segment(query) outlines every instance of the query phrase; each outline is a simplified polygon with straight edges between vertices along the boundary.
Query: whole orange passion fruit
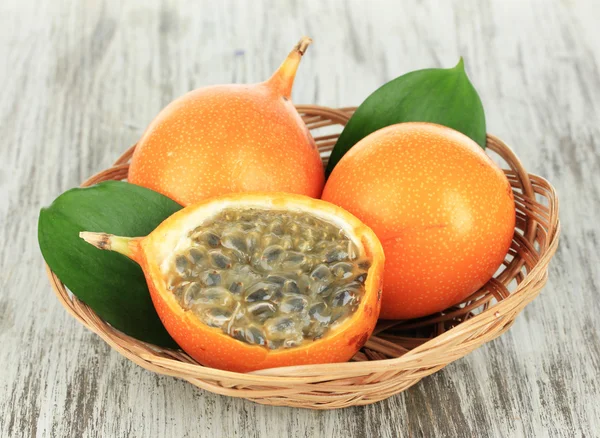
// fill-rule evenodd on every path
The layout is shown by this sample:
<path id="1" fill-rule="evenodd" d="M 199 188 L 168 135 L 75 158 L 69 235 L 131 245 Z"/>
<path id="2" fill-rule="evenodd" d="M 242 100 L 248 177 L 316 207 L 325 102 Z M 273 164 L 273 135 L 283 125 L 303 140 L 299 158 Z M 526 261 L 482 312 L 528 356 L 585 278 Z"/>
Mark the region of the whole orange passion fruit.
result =
<path id="1" fill-rule="evenodd" d="M 357 143 L 336 165 L 325 186 L 322 198 L 344 208 L 372 228 L 381 241 L 386 256 L 381 319 L 406 319 L 420 317 L 441 311 L 460 302 L 484 285 L 493 275 L 503 261 L 511 244 L 515 223 L 515 208 L 511 186 L 504 174 L 475 142 L 461 133 L 439 125 L 415 122 L 394 125 L 374 132 Z"/>
<path id="2" fill-rule="evenodd" d="M 255 193 L 229 195 L 204 201 L 179 211 L 167 219 L 145 238 L 128 238 L 99 233 L 82 232 L 81 237 L 99 248 L 117 251 L 139 263 L 144 271 L 155 308 L 168 332 L 187 353 L 203 365 L 239 372 L 283 366 L 347 361 L 364 345 L 374 328 L 379 314 L 384 255 L 380 244 L 373 231 L 349 213 L 330 203 L 300 195 Z"/>
<path id="3" fill-rule="evenodd" d="M 296 72 L 303 54 L 312 40 L 304 37 L 290 53 L 287 58 L 268 81 L 249 85 L 239 84 L 217 85 L 194 90 L 175 100 L 162 110 L 146 130 L 136 147 L 132 158 L 128 176 L 129 182 L 155 190 L 185 206 L 210 197 L 239 192 L 274 191 L 294 193 L 315 197 L 320 197 L 324 182 L 324 170 L 314 140 L 291 101 L 290 95 Z"/>

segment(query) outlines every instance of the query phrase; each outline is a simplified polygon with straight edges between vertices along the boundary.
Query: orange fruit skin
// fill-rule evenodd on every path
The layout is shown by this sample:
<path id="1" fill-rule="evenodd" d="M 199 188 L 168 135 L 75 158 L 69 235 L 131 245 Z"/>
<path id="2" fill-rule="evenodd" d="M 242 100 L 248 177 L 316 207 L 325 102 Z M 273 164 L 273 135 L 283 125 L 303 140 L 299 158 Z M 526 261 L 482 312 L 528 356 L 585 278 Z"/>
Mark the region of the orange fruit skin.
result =
<path id="1" fill-rule="evenodd" d="M 222 85 L 203 88 L 190 92 L 168 105 L 149 126 L 136 147 L 129 170 L 129 181 L 162 193 L 185 206 L 209 197 L 238 192 L 259 191 L 279 191 L 320 197 L 324 182 L 324 170 L 314 140 L 290 100 L 283 97 L 270 82 L 252 85 Z"/>
<path id="2" fill-rule="evenodd" d="M 415 122 L 395 125 L 374 132 L 357 143 L 337 164 L 326 183 L 322 198 L 346 209 L 372 228 L 381 241 L 386 257 L 381 319 L 410 319 L 438 312 L 460 302 L 483 286 L 493 275 L 504 259 L 511 244 L 515 223 L 515 206 L 511 187 L 504 174 L 475 142 L 461 133 L 439 125 Z"/>
<path id="3" fill-rule="evenodd" d="M 143 269 L 154 305 L 160 318 L 168 332 L 186 353 L 205 366 L 238 372 L 247 372 L 260 369 L 296 365 L 342 362 L 348 361 L 365 343 L 375 327 L 380 310 L 383 275 L 384 254 L 378 239 L 372 231 L 353 216 L 338 207 L 318 199 L 283 193 L 236 194 L 211 199 L 183 209 L 168 218 L 148 236 L 135 242 L 133 258 Z M 365 284 L 365 293 L 358 308 L 352 316 L 322 338 L 295 348 L 271 350 L 261 346 L 248 344 L 234 339 L 217 328 L 210 327 L 202 322 L 191 312 L 184 311 L 167 288 L 158 264 L 152 262 L 154 253 L 170 230 L 178 227 L 194 209 L 209 207 L 211 203 L 232 202 L 237 200 L 262 202 L 268 199 L 275 207 L 285 208 L 290 202 L 308 212 L 318 210 L 340 217 L 352 226 L 352 233 L 359 237 L 372 261 Z"/>

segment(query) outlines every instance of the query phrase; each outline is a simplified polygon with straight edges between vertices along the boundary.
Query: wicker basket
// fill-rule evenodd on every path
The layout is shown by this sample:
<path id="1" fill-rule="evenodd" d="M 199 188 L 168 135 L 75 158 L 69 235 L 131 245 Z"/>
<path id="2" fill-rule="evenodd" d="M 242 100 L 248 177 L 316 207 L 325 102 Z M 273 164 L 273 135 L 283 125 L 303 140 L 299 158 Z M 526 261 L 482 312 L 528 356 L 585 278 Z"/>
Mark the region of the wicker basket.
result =
<path id="1" fill-rule="evenodd" d="M 65 308 L 85 326 L 99 335 L 112 347 L 137 364 L 151 371 L 184 379 L 199 387 L 218 394 L 245 398 L 264 404 L 326 409 L 369 404 L 386 398 L 400 392 L 508 330 L 519 312 L 536 297 L 546 282 L 548 264 L 557 247 L 559 232 L 558 201 L 553 187 L 541 177 L 528 174 L 512 151 L 496 137 L 489 135 L 487 139 L 488 150 L 497 153 L 509 167 L 505 172 L 513 188 L 517 213 L 516 228 L 513 242 L 503 266 L 492 280 L 462 303 L 441 313 L 417 320 L 401 321 L 380 321 L 372 337 L 350 362 L 341 364 L 311 365 L 270 369 L 244 374 L 203 367 L 181 351 L 168 350 L 138 341 L 114 329 L 102 320 L 88 307 L 67 291 L 58 278 L 47 268 L 52 287 Z M 297 107 L 307 125 L 312 130 L 332 125 L 345 125 L 356 108 L 331 109 L 324 107 L 303 105 Z M 116 161 L 115 165 L 84 182 L 83 187 L 109 179 L 125 179 L 134 146 Z M 321 153 L 330 151 L 336 140 L 337 134 L 315 137 Z"/>

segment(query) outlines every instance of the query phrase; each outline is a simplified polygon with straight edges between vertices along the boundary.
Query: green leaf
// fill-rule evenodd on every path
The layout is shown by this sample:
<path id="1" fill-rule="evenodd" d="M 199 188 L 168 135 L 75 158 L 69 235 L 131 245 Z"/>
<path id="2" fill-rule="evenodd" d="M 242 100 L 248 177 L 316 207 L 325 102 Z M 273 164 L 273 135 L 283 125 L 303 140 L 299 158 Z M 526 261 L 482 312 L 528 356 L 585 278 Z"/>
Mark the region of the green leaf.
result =
<path id="1" fill-rule="evenodd" d="M 484 149 L 486 144 L 486 127 L 484 110 L 479 96 L 465 73 L 462 57 L 454 68 L 446 69 L 426 69 L 408 73 L 385 84 L 369 96 L 356 111 L 343 130 L 332 152 L 327 169 L 328 175 L 345 153 L 359 141 L 376 130 L 398 123 L 417 121 L 436 123 L 452 128 L 470 137 Z"/>
<path id="2" fill-rule="evenodd" d="M 76 296 L 88 305 L 104 320 L 117 329 L 140 340 L 165 347 L 178 347 L 163 326 L 153 306 L 142 270 L 137 264 L 124 256 L 114 252 L 98 250 L 78 237 L 80 231 L 106 232 L 122 236 L 138 237 L 147 235 L 166 218 L 181 208 L 179 204 L 160 194 L 148 189 L 121 181 L 107 181 L 88 188 L 76 188 L 63 193 L 48 207 L 41 210 L 38 225 L 38 240 L 43 257 L 52 270 Z"/>

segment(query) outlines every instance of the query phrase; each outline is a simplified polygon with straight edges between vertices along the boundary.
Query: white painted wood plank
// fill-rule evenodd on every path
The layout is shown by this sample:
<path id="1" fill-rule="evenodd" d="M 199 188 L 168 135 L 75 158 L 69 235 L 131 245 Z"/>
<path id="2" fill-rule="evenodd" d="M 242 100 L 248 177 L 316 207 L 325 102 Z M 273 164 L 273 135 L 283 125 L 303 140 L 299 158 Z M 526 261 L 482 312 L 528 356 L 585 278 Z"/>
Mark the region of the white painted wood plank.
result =
<path id="1" fill-rule="evenodd" d="M 600 429 L 600 332 L 598 295 L 600 287 L 600 143 L 599 9 L 595 1 L 568 0 L 344 1 L 269 2 L 265 1 L 81 1 L 45 2 L 5 0 L 0 4 L 0 162 L 0 229 L 4 243 L 0 258 L 0 436 L 16 436 L 383 436 L 595 436 Z M 489 131 L 511 143 L 529 170 L 551 180 L 561 196 L 562 243 L 550 269 L 550 283 L 504 336 L 401 394 L 371 406 L 326 412 L 270 407 L 207 393 L 176 379 L 154 375 L 130 363 L 69 317 L 53 296 L 45 278 L 35 236 L 38 208 L 110 163 L 137 138 L 156 113 L 173 98 L 193 88 L 223 82 L 253 82 L 267 78 L 302 33 L 315 39 L 299 70 L 293 101 L 336 106 L 358 105 L 373 89 L 403 72 L 424 67 L 454 65 L 461 54 L 486 106 Z"/>

